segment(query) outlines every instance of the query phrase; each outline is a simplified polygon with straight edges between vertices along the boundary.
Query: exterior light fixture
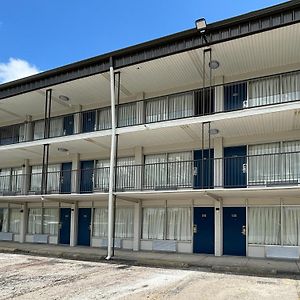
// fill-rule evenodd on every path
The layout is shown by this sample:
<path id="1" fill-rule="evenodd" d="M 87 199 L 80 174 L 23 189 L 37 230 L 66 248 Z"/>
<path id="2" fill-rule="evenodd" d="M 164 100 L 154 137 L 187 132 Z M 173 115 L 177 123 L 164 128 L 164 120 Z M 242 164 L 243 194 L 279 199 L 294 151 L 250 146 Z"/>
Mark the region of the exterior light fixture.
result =
<path id="1" fill-rule="evenodd" d="M 202 34 L 205 31 L 207 26 L 206 21 L 204 18 L 200 18 L 202 19 L 199 19 L 195 21 L 196 29 L 199 30 Z"/>
<path id="2" fill-rule="evenodd" d="M 69 97 L 68 97 L 64 95 L 59 95 L 59 99 L 65 102 L 68 102 L 70 100 Z"/>
<path id="3" fill-rule="evenodd" d="M 209 67 L 214 70 L 219 68 L 220 64 L 217 60 L 213 60 L 209 62 Z"/>
<path id="4" fill-rule="evenodd" d="M 215 128 L 213 128 L 209 130 L 209 132 L 211 135 L 215 135 L 219 133 L 219 130 Z"/>
<path id="5" fill-rule="evenodd" d="M 61 147 L 57 149 L 59 152 L 69 152 L 69 150 L 65 148 L 61 148 Z"/>

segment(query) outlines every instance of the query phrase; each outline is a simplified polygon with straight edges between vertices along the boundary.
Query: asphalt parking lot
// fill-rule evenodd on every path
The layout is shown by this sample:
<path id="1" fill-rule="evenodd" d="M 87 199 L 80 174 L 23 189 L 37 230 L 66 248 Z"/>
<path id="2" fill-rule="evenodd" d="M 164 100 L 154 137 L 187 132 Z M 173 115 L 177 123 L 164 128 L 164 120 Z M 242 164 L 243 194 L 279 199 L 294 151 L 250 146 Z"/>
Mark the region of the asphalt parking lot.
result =
<path id="1" fill-rule="evenodd" d="M 299 281 L 294 279 L 247 276 L 212 273 L 195 270 L 188 270 L 157 268 L 98 262 L 88 262 L 14 254 L 0 254 L 0 299 L 91 299 L 199 299 L 203 300 L 208 299 L 290 299 L 288 300 L 299 299 L 300 292 Z"/>

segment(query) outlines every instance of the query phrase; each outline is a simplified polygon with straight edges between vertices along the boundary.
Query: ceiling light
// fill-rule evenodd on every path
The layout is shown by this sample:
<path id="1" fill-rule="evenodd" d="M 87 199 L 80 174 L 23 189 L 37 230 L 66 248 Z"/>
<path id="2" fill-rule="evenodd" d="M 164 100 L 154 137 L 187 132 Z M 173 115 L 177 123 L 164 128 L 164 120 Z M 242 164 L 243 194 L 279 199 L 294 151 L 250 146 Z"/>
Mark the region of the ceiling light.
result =
<path id="1" fill-rule="evenodd" d="M 57 150 L 60 152 L 68 152 L 69 150 L 65 148 L 58 148 Z"/>
<path id="2" fill-rule="evenodd" d="M 217 60 L 213 60 L 209 62 L 209 67 L 214 70 L 215 69 L 219 68 L 220 64 Z"/>
<path id="3" fill-rule="evenodd" d="M 204 18 L 202 18 L 197 20 L 196 19 L 195 23 L 197 30 L 201 31 L 199 32 L 203 32 L 205 31 L 207 26 L 206 21 Z"/>
<path id="4" fill-rule="evenodd" d="M 209 134 L 211 135 L 215 135 L 219 133 L 219 130 L 215 128 L 213 128 L 209 130 Z"/>
<path id="5" fill-rule="evenodd" d="M 69 97 L 68 97 L 64 95 L 59 95 L 59 99 L 65 102 L 68 102 L 70 100 Z"/>

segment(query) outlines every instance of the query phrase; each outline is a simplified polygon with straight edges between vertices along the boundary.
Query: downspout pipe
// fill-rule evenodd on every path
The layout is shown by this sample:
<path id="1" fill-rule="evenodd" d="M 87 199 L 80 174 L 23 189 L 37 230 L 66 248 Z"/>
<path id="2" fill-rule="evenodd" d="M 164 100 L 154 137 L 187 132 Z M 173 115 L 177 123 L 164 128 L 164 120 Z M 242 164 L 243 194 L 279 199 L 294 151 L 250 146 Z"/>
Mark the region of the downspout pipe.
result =
<path id="1" fill-rule="evenodd" d="M 113 255 L 113 245 L 114 213 L 114 188 L 115 166 L 116 142 L 116 125 L 115 102 L 115 80 L 113 63 L 113 59 L 111 56 L 110 61 L 110 81 L 111 103 L 111 118 L 112 122 L 111 139 L 110 165 L 109 176 L 109 188 L 108 211 L 108 242 L 107 255 L 106 260 L 110 260 Z"/>

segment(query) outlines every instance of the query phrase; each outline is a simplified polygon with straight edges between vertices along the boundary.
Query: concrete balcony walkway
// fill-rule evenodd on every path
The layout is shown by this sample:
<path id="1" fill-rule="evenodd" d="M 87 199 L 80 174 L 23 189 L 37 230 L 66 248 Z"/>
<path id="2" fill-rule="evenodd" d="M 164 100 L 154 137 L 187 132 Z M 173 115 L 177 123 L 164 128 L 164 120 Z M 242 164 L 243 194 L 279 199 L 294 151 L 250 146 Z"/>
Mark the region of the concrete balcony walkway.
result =
<path id="1" fill-rule="evenodd" d="M 199 254 L 183 254 L 173 253 L 151 252 L 143 251 L 135 252 L 127 250 L 116 250 L 114 258 L 108 262 L 124 263 L 130 265 L 138 265 L 160 267 L 191 269 L 202 269 L 207 271 L 220 272 L 226 272 L 240 274 L 268 276 L 274 276 L 295 277 L 300 278 L 300 261 L 296 260 L 281 260 L 228 256 L 216 257 L 211 255 Z M 9 253 L 35 255 L 79 260 L 96 261 L 105 261 L 106 253 L 106 249 L 79 246 L 73 247 L 60 245 L 30 244 L 26 243 L 22 244 L 18 243 L 0 241 L 0 253 Z"/>

